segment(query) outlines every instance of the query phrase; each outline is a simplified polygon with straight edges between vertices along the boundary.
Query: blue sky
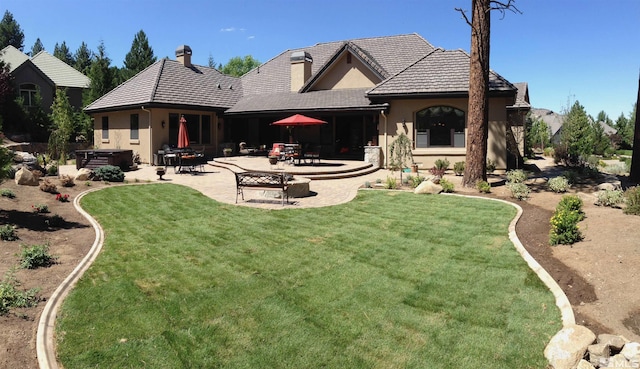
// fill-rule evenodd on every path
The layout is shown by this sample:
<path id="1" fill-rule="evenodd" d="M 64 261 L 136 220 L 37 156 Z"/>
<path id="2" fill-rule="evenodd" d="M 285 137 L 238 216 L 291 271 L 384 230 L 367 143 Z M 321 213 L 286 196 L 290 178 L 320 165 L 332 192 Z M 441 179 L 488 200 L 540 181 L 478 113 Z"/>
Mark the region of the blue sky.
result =
<path id="1" fill-rule="evenodd" d="M 193 49 L 193 63 L 207 65 L 210 54 L 217 64 L 225 64 L 231 57 L 250 55 L 264 63 L 285 50 L 308 46 L 318 43 L 356 38 L 418 33 L 437 48 L 470 50 L 470 29 L 455 8 L 460 7 L 470 11 L 471 0 L 226 0 L 89 0 L 3 0 L 0 4 L 0 11 L 10 10 L 25 34 L 25 51 L 29 51 L 37 38 L 41 39 L 47 51 L 53 54 L 54 44 L 64 41 L 73 53 L 83 40 L 94 51 L 102 39 L 113 65 L 121 66 L 136 33 L 142 29 L 148 38 L 156 56 L 173 58 L 176 47 L 185 43 Z M 603 110 L 614 120 L 622 113 L 628 116 L 637 97 L 640 68 L 640 0 L 515 0 L 522 14 L 492 12 L 491 68 L 512 82 L 528 82 L 532 106 L 561 112 L 571 103 L 578 100 L 593 117 Z"/>

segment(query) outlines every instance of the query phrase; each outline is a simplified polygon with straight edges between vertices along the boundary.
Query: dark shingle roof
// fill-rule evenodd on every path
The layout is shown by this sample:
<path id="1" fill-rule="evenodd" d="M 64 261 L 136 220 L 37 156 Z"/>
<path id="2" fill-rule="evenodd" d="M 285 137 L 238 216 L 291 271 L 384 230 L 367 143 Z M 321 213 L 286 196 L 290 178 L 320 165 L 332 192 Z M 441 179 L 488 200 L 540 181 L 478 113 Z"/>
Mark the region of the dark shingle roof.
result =
<path id="1" fill-rule="evenodd" d="M 225 112 L 225 114 L 235 114 L 252 113 L 276 111 L 327 111 L 352 110 L 364 110 L 379 109 L 386 105 L 377 105 L 371 104 L 370 100 L 365 96 L 366 89 L 346 89 L 342 90 L 333 90 L 313 91 L 305 93 L 287 92 L 259 95 L 249 95 L 244 97 L 230 109 Z"/>
<path id="2" fill-rule="evenodd" d="M 186 67 L 179 62 L 173 60 L 163 59 L 151 65 L 130 79 L 95 101 L 84 109 L 88 112 L 115 109 L 140 105 L 183 105 L 196 107 L 226 109 L 232 106 L 242 96 L 242 88 L 238 78 L 225 75 L 213 68 L 198 66 Z"/>
<path id="3" fill-rule="evenodd" d="M 512 84 L 517 88 L 517 93 L 514 105 L 508 107 L 508 108 L 525 109 L 530 109 L 531 107 L 529 100 L 528 88 L 528 84 L 525 82 L 521 82 L 517 83 Z"/>
<path id="4" fill-rule="evenodd" d="M 309 47 L 287 50 L 241 77 L 244 95 L 279 93 L 284 92 L 290 92 L 290 54 L 299 51 L 305 51 L 309 53 L 313 60 L 311 73 L 313 78 L 345 44 L 351 45 L 350 49 L 375 69 L 378 69 L 378 73 L 385 72 L 389 75 L 393 75 L 399 72 L 434 49 L 432 45 L 419 35 L 414 34 L 369 38 L 357 39 L 317 44 Z"/>
<path id="5" fill-rule="evenodd" d="M 401 96 L 456 95 L 467 95 L 469 87 L 469 68 L 470 58 L 468 54 L 461 50 L 450 50 L 436 49 L 405 69 L 379 84 L 368 92 L 369 97 Z M 515 94 L 516 90 L 514 86 L 495 72 L 490 71 L 490 92 L 495 93 L 503 92 L 509 94 Z"/>

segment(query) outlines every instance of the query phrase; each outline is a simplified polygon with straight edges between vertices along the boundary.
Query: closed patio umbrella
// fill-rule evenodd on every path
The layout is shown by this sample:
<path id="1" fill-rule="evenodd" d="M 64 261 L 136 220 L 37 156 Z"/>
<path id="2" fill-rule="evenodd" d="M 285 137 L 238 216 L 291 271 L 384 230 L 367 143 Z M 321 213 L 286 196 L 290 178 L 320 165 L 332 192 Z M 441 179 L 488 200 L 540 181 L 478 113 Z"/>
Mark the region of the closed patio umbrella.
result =
<path id="1" fill-rule="evenodd" d="M 180 148 L 185 148 L 189 147 L 189 141 L 188 130 L 186 124 L 186 119 L 182 115 L 179 122 L 178 138 L 178 142 L 177 147 Z"/>

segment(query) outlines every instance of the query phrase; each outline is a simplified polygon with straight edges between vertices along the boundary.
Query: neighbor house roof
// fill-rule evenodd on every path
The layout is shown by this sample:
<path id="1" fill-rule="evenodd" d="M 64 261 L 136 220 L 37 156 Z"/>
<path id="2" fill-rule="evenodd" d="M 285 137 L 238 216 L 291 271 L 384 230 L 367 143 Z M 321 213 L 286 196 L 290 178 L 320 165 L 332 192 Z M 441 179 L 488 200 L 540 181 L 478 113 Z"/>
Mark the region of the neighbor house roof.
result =
<path id="1" fill-rule="evenodd" d="M 45 51 L 41 51 L 31 58 L 31 61 L 59 87 L 89 88 L 91 81 L 87 76 L 61 60 Z"/>
<path id="2" fill-rule="evenodd" d="M 23 52 L 11 45 L 8 45 L 0 51 L 0 59 L 6 64 L 8 64 L 10 73 L 20 66 L 29 59 L 28 55 L 24 54 Z"/>
<path id="3" fill-rule="evenodd" d="M 193 65 L 189 67 L 175 60 L 161 59 L 87 106 L 85 110 L 89 112 L 120 109 L 145 105 L 149 107 L 167 105 L 214 109 L 226 109 L 232 106 L 242 94 L 242 86 L 238 78 L 225 75 L 213 68 Z"/>
<path id="4" fill-rule="evenodd" d="M 439 48 L 434 50 L 368 91 L 368 97 L 422 97 L 447 95 L 452 96 L 467 96 L 469 88 L 469 75 L 470 57 L 464 50 L 444 50 Z M 489 82 L 490 94 L 495 94 L 515 95 L 516 89 L 512 84 L 495 72 L 490 71 Z"/>

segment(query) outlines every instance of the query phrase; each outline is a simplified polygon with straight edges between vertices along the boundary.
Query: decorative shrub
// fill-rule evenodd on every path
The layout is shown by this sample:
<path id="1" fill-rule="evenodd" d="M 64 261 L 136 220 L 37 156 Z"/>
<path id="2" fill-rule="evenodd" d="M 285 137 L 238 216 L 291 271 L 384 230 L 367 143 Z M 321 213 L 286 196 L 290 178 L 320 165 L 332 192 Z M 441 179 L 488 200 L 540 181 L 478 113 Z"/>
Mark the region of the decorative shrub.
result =
<path id="1" fill-rule="evenodd" d="M 69 195 L 67 194 L 57 194 L 56 196 L 56 200 L 62 202 L 69 202 Z"/>
<path id="2" fill-rule="evenodd" d="M 605 190 L 597 192 L 597 200 L 595 204 L 600 206 L 615 207 L 620 204 L 624 202 L 623 191 L 619 190 Z"/>
<path id="3" fill-rule="evenodd" d="M 49 210 L 48 205 L 44 204 L 34 204 L 36 205 L 32 205 L 32 208 L 35 213 L 49 213 Z"/>
<path id="4" fill-rule="evenodd" d="M 432 175 L 437 177 L 440 178 L 445 174 L 446 170 L 447 169 L 440 169 L 435 166 L 428 171 L 432 174 Z"/>
<path id="5" fill-rule="evenodd" d="M 437 159 L 435 162 L 435 168 L 437 168 L 439 170 L 447 170 L 450 164 L 450 163 L 446 158 L 444 159 Z"/>
<path id="6" fill-rule="evenodd" d="M 578 213 L 580 217 L 579 221 L 580 220 L 584 219 L 584 214 L 582 210 L 583 202 L 578 196 L 574 195 L 566 195 L 562 197 L 562 198 L 556 208 L 556 210 L 574 211 Z"/>
<path id="7" fill-rule="evenodd" d="M 447 193 L 451 193 L 454 192 L 454 183 L 443 178 L 442 178 L 439 183 L 439 185 L 443 188 L 443 192 Z"/>
<path id="8" fill-rule="evenodd" d="M 382 180 L 380 178 L 376 178 L 375 183 L 377 184 L 381 184 L 382 182 Z"/>
<path id="9" fill-rule="evenodd" d="M 570 187 L 570 185 L 568 179 L 563 176 L 560 176 L 549 179 L 549 180 L 547 184 L 547 188 L 552 191 L 558 193 L 562 193 L 567 191 Z"/>
<path id="10" fill-rule="evenodd" d="M 53 256 L 49 253 L 49 244 L 44 244 L 42 245 L 22 246 L 22 250 L 20 258 L 20 267 L 27 269 L 35 269 L 41 267 L 46 267 L 50 266 L 54 264 L 57 258 Z"/>
<path id="11" fill-rule="evenodd" d="M 626 164 L 622 162 L 614 164 L 610 165 L 606 165 L 604 168 L 604 171 L 611 174 L 616 175 L 622 175 L 628 172 L 629 170 Z"/>
<path id="12" fill-rule="evenodd" d="M 454 170 L 455 175 L 461 176 L 464 172 L 465 164 L 464 160 L 460 162 L 458 162 L 454 163 L 453 172 Z"/>
<path id="13" fill-rule="evenodd" d="M 7 224 L 3 226 L 0 226 L 0 239 L 4 241 L 14 241 L 19 239 L 19 238 L 16 233 L 14 225 Z"/>
<path id="14" fill-rule="evenodd" d="M 421 176 L 414 176 L 416 177 L 412 177 L 411 182 L 411 186 L 414 188 L 419 187 L 417 186 L 425 180 L 425 178 Z"/>
<path id="15" fill-rule="evenodd" d="M 484 193 L 489 193 L 491 192 L 491 188 L 490 184 L 486 181 L 484 181 L 480 180 L 476 182 L 476 188 L 479 192 Z"/>
<path id="16" fill-rule="evenodd" d="M 48 177 L 49 176 L 56 176 L 58 173 L 58 166 L 54 164 L 53 164 L 46 169 Z"/>
<path id="17" fill-rule="evenodd" d="M 36 305 L 39 299 L 36 296 L 38 289 L 32 289 L 25 291 L 19 291 L 16 287 L 20 284 L 16 279 L 13 270 L 6 273 L 2 281 L 0 281 L 0 316 L 8 314 L 11 308 L 31 307 Z"/>
<path id="18" fill-rule="evenodd" d="M 397 187 L 397 183 L 396 178 L 395 178 L 391 176 L 387 176 L 385 184 L 385 188 L 388 189 L 396 189 Z"/>
<path id="19" fill-rule="evenodd" d="M 576 211 L 571 211 L 564 209 L 557 209 L 550 221 L 551 225 L 550 240 L 550 245 L 556 245 L 560 244 L 569 245 L 579 241 L 583 238 L 581 233 L 577 224 L 583 217 Z"/>
<path id="20" fill-rule="evenodd" d="M 519 200 L 523 200 L 528 198 L 530 193 L 530 189 L 529 188 L 525 183 L 519 182 L 514 182 L 516 183 L 511 183 L 507 184 L 507 186 L 510 190 L 513 198 L 515 198 Z"/>
<path id="21" fill-rule="evenodd" d="M 40 184 L 39 188 L 43 191 L 49 193 L 55 194 L 58 192 L 56 184 L 55 184 L 48 179 L 46 177 Z"/>
<path id="22" fill-rule="evenodd" d="M 552 147 L 545 147 L 543 151 L 543 155 L 547 157 L 554 157 L 554 148 Z"/>
<path id="23" fill-rule="evenodd" d="M 364 186 L 366 188 L 371 188 L 372 186 L 370 182 L 369 181 L 365 181 Z"/>
<path id="24" fill-rule="evenodd" d="M 634 186 L 636 187 L 631 187 L 627 189 L 624 193 L 625 203 L 626 201 L 626 206 L 623 211 L 625 214 L 640 215 L 640 186 Z"/>
<path id="25" fill-rule="evenodd" d="M 492 173 L 494 172 L 496 168 L 496 164 L 495 161 L 491 160 L 492 159 L 487 159 L 486 165 L 486 169 L 487 173 Z"/>
<path id="26" fill-rule="evenodd" d="M 15 198 L 16 196 L 14 192 L 12 190 L 8 189 L 4 189 L 0 190 L 0 195 L 3 197 L 11 198 Z"/>
<path id="27" fill-rule="evenodd" d="M 527 178 L 528 177 L 526 173 L 521 169 L 517 169 L 515 170 L 511 170 L 506 173 L 507 181 L 510 183 L 523 183 Z"/>
<path id="28" fill-rule="evenodd" d="M 74 179 L 72 176 L 68 175 L 62 175 L 60 179 L 60 182 L 63 187 L 71 187 L 75 186 Z"/>
<path id="29" fill-rule="evenodd" d="M 576 184 L 578 179 L 578 173 L 574 170 L 567 170 L 569 171 L 564 171 L 562 175 L 564 177 L 567 179 L 570 185 Z"/>
<path id="30" fill-rule="evenodd" d="M 114 166 L 110 165 L 106 165 L 95 169 L 94 171 L 96 180 L 104 181 L 109 182 L 123 182 L 125 177 L 124 173 L 121 168 Z"/>

